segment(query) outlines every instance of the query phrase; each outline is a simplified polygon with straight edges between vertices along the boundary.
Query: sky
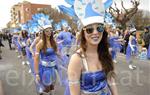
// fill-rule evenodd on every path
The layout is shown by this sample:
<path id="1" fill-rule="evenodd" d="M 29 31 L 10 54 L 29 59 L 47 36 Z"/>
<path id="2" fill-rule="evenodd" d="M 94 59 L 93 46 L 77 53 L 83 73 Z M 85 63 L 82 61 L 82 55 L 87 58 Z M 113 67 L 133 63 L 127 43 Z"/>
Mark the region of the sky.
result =
<path id="1" fill-rule="evenodd" d="M 10 18 L 10 10 L 13 5 L 18 3 L 24 1 L 24 0 L 0 0 L 0 29 L 6 27 L 6 25 L 10 20 L 11 16 Z M 49 4 L 53 6 L 53 7 L 57 7 L 56 6 L 61 4 L 68 5 L 63 1 L 65 0 L 25 0 L 31 2 L 32 3 L 45 4 Z M 142 9 L 150 11 L 149 8 L 150 10 L 150 1 L 148 0 L 140 0 L 141 2 L 139 8 L 140 9 Z M 125 7 L 128 8 L 131 6 L 130 1 L 131 0 L 123 0 L 125 3 Z M 121 6 L 120 3 L 121 0 L 114 0 L 117 4 L 119 8 Z"/>

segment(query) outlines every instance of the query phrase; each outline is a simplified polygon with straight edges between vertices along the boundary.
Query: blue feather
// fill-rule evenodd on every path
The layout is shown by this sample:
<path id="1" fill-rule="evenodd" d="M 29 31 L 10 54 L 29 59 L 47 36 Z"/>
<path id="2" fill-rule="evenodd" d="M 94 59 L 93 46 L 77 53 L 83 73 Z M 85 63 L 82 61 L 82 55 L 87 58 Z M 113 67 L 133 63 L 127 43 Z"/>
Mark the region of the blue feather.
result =
<path id="1" fill-rule="evenodd" d="M 107 9 L 112 5 L 113 1 L 114 0 L 108 0 L 104 3 L 105 11 Z"/>
<path id="2" fill-rule="evenodd" d="M 76 0 L 66 0 L 64 1 L 73 6 L 74 5 L 74 1 Z"/>
<path id="3" fill-rule="evenodd" d="M 67 7 L 63 5 L 59 5 L 58 7 L 60 10 L 61 11 L 65 14 L 70 15 L 68 16 L 75 17 L 76 16 L 73 6 L 71 7 Z"/>

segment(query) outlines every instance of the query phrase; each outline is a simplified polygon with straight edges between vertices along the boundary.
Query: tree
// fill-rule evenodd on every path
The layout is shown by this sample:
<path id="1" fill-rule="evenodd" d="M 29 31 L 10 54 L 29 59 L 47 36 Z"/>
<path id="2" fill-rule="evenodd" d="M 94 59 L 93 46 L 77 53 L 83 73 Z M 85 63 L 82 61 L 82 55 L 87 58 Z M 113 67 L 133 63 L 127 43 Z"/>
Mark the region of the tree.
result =
<path id="1" fill-rule="evenodd" d="M 143 27 L 150 25 L 150 12 L 143 10 L 139 10 L 135 15 L 133 19 L 132 18 L 133 22 L 134 23 L 135 23 L 136 28 L 141 30 L 142 28 L 143 30 Z"/>
<path id="2" fill-rule="evenodd" d="M 121 3 L 122 9 L 117 8 L 117 4 L 115 2 L 115 7 L 114 8 L 112 7 L 109 8 L 109 13 L 111 13 L 117 23 L 121 25 L 123 28 L 124 30 L 126 28 L 126 24 L 129 20 L 130 22 L 130 20 L 135 13 L 137 12 L 139 4 L 140 4 L 139 1 L 133 0 L 131 0 L 131 2 L 133 6 L 132 8 L 128 9 L 127 10 L 124 6 L 124 2 L 122 0 Z"/>

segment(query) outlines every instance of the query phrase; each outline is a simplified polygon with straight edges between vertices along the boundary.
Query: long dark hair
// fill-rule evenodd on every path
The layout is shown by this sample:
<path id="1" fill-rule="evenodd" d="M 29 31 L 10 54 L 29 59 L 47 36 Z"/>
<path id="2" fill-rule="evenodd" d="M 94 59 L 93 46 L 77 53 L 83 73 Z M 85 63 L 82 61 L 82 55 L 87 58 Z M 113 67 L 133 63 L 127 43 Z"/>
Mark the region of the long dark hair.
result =
<path id="1" fill-rule="evenodd" d="M 108 33 L 105 31 L 104 30 L 102 38 L 99 44 L 98 43 L 98 47 L 97 51 L 99 60 L 101 61 L 102 67 L 104 71 L 108 77 L 113 76 L 115 75 L 114 71 L 114 67 L 111 55 L 110 56 L 109 50 L 108 37 L 107 39 Z M 80 47 L 82 48 L 83 52 L 86 52 L 86 47 L 87 49 L 85 35 L 83 29 L 81 32 L 81 42 Z"/>
<path id="2" fill-rule="evenodd" d="M 21 33 L 22 38 L 28 38 L 28 32 L 26 30 L 22 30 Z"/>
<path id="3" fill-rule="evenodd" d="M 57 52 L 57 46 L 55 41 L 53 37 L 53 32 L 51 32 L 50 40 L 49 40 L 51 45 L 55 52 Z M 47 45 L 45 32 L 44 31 L 46 30 L 43 30 L 42 35 L 43 45 L 44 43 L 43 48 L 44 53 L 46 53 Z"/>

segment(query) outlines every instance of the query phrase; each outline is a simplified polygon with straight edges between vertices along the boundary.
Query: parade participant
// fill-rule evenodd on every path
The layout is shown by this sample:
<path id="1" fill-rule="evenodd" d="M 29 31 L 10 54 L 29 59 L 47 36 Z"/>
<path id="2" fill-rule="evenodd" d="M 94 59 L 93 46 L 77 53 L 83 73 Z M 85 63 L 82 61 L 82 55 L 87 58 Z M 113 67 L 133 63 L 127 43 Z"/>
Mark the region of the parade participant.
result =
<path id="1" fill-rule="evenodd" d="M 18 34 L 17 32 L 19 31 L 15 31 L 12 36 L 12 43 L 14 46 L 16 52 L 18 52 L 17 47 Z"/>
<path id="2" fill-rule="evenodd" d="M 24 28 L 21 32 L 20 36 L 18 38 L 19 49 L 21 46 L 21 53 L 22 57 L 21 55 L 22 61 L 22 65 L 26 64 L 30 65 L 29 64 L 28 60 L 27 62 L 25 58 L 26 54 L 25 50 L 26 44 L 26 42 L 28 38 L 28 33 Z"/>
<path id="3" fill-rule="evenodd" d="M 14 38 L 16 41 L 15 40 L 17 49 L 16 51 L 18 54 L 18 58 L 21 58 L 22 57 L 21 54 L 22 49 L 20 44 L 19 43 L 18 39 L 20 35 L 21 31 L 19 31 L 16 33 L 16 37 L 15 35 Z"/>
<path id="4" fill-rule="evenodd" d="M 62 47 L 60 47 L 62 54 L 64 54 L 68 56 L 69 58 L 70 51 L 69 51 L 71 47 L 72 42 L 75 37 L 69 32 L 68 31 L 69 26 L 66 20 L 61 20 L 61 24 L 62 24 L 63 31 L 62 31 L 58 34 L 57 41 L 58 43 L 62 44 Z"/>
<path id="5" fill-rule="evenodd" d="M 18 41 L 19 35 L 20 35 L 20 31 L 18 31 L 14 33 L 12 39 L 12 41 L 15 46 L 15 52 L 18 53 L 18 58 L 21 58 L 21 47 Z"/>
<path id="6" fill-rule="evenodd" d="M 55 29 L 54 37 L 55 39 L 55 41 L 58 35 L 61 31 L 61 24 L 59 23 L 54 25 Z"/>
<path id="7" fill-rule="evenodd" d="M 132 64 L 134 62 L 132 61 L 136 59 L 135 58 L 137 55 L 138 51 L 137 47 L 136 34 L 136 29 L 135 28 L 131 28 L 130 31 L 130 33 L 128 45 L 126 51 L 126 60 L 129 65 L 129 69 L 133 69 L 132 70 L 136 69 L 136 66 Z"/>
<path id="8" fill-rule="evenodd" d="M 32 54 L 30 50 L 30 47 L 33 42 L 35 38 L 35 34 L 33 33 L 28 34 L 30 35 L 27 41 L 26 46 L 26 55 L 27 59 L 30 64 L 29 74 L 30 73 L 32 73 L 30 72 L 34 73 L 34 63 Z"/>
<path id="9" fill-rule="evenodd" d="M 120 51 L 122 47 L 121 44 L 121 39 L 118 37 L 120 36 L 115 33 L 115 30 L 111 30 L 109 33 L 109 42 L 111 55 L 114 63 L 117 63 L 116 59 L 117 57 L 117 52 L 121 52 Z M 123 40 L 123 39 L 122 38 L 122 40 Z"/>
<path id="10" fill-rule="evenodd" d="M 50 25 L 46 25 L 42 27 L 44 28 L 44 29 L 42 33 L 42 37 L 40 41 L 36 44 L 36 49 L 34 63 L 35 74 L 36 74 L 35 76 L 37 84 L 38 83 L 42 83 L 40 84 L 44 86 L 44 87 L 43 91 L 47 93 L 50 93 L 50 95 L 53 93 L 55 83 L 56 79 L 56 74 L 55 70 L 56 70 L 57 52 L 57 48 L 56 43 L 53 37 L 53 33 L 52 26 Z"/>
<path id="11" fill-rule="evenodd" d="M 109 54 L 107 38 L 107 34 L 105 30 L 103 25 L 104 23 L 104 14 L 102 13 L 105 13 L 104 6 L 101 0 L 89 0 L 87 1 L 75 0 L 74 8 L 77 15 L 81 21 L 82 25 L 81 32 L 81 40 L 80 49 L 77 50 L 76 53 L 71 56 L 70 62 L 68 68 L 68 74 L 69 84 L 70 94 L 73 95 L 118 95 L 115 81 L 114 76 L 115 76 L 113 62 L 110 54 Z"/>

